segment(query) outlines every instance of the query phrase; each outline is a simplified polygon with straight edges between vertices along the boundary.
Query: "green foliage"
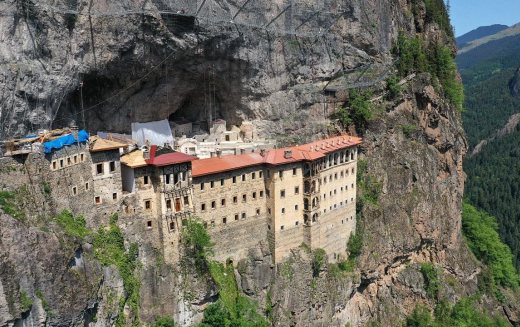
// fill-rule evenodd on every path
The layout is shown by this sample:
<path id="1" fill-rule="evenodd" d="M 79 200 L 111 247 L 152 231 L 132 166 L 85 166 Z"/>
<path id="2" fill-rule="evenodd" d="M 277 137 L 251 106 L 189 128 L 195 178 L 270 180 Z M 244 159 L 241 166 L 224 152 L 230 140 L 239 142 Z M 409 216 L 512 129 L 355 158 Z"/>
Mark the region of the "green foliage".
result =
<path id="1" fill-rule="evenodd" d="M 182 231 L 182 241 L 188 258 L 194 261 L 193 262 L 195 267 L 199 273 L 206 273 L 208 270 L 208 256 L 212 254 L 212 249 L 213 245 L 210 237 L 206 229 L 200 219 L 196 218 L 190 218 L 185 221 Z"/>
<path id="2" fill-rule="evenodd" d="M 435 313 L 433 317 L 430 312 L 426 307 L 419 305 L 415 308 L 413 312 L 406 320 L 404 326 L 407 327 L 501 327 L 510 326 L 508 322 L 501 318 L 491 316 L 479 310 L 476 306 L 473 298 L 464 298 L 452 306 L 442 300 L 435 309 Z"/>
<path id="3" fill-rule="evenodd" d="M 42 191 L 44 195 L 50 195 L 51 193 L 51 188 L 48 182 L 44 181 L 41 186 L 42 186 Z"/>
<path id="4" fill-rule="evenodd" d="M 320 272 L 321 271 L 326 260 L 326 253 L 324 249 L 318 248 L 313 251 L 313 256 L 311 266 L 312 264 L 313 277 L 318 277 Z"/>
<path id="5" fill-rule="evenodd" d="M 63 210 L 59 215 L 55 217 L 55 220 L 68 236 L 83 239 L 90 234 L 90 230 L 86 226 L 86 222 L 83 216 L 74 216 L 71 212 L 67 210 Z"/>
<path id="6" fill-rule="evenodd" d="M 387 92 L 385 96 L 386 100 L 390 101 L 395 99 L 399 97 L 401 93 L 402 89 L 400 84 L 399 86 L 400 79 L 396 76 L 390 76 L 386 81 L 386 90 Z"/>
<path id="7" fill-rule="evenodd" d="M 349 95 L 348 106 L 339 108 L 336 112 L 332 114 L 330 118 L 337 120 L 341 123 L 344 128 L 346 128 L 353 124 L 355 125 L 357 131 L 361 133 L 366 130 L 367 123 L 374 117 L 374 109 L 371 101 L 372 93 L 368 91 L 352 90 Z"/>
<path id="8" fill-rule="evenodd" d="M 176 326 L 174 321 L 172 318 L 168 317 L 160 317 L 155 320 L 155 322 L 150 326 L 153 327 L 174 327 Z"/>
<path id="9" fill-rule="evenodd" d="M 394 55 L 398 57 L 398 61 L 396 62 L 396 66 L 399 76 L 404 77 L 410 74 L 418 72 L 424 72 L 428 71 L 428 61 L 422 40 L 418 36 L 411 38 L 402 33 L 399 33 L 396 45 L 393 50 Z"/>
<path id="10" fill-rule="evenodd" d="M 453 38 L 454 36 L 453 29 L 451 25 L 450 20 L 446 6 L 443 0 L 412 0 L 413 10 L 414 15 L 417 17 L 420 11 L 418 6 L 420 2 L 424 2 L 424 7 L 426 11 L 425 22 L 428 23 L 436 23 L 445 33 L 448 37 Z"/>
<path id="11" fill-rule="evenodd" d="M 425 282 L 425 288 L 427 296 L 431 298 L 436 298 L 440 289 L 440 283 L 437 268 L 433 264 L 429 263 L 421 263 L 420 270 L 424 278 Z"/>
<path id="12" fill-rule="evenodd" d="M 140 295 L 140 281 L 136 274 L 136 270 L 138 266 L 138 247 L 136 243 L 132 243 L 126 251 L 124 244 L 124 237 L 122 232 L 116 223 L 117 219 L 113 215 L 110 225 L 106 228 L 99 228 L 98 232 L 94 235 L 94 253 L 97 259 L 105 266 L 115 266 L 118 270 L 123 282 L 126 297 L 126 301 L 120 302 L 120 313 L 118 319 L 124 319 L 123 314 L 123 310 L 125 303 L 129 306 L 133 313 L 137 316 L 139 307 Z M 118 324 L 122 324 L 120 320 Z"/>
<path id="13" fill-rule="evenodd" d="M 49 314 L 50 312 L 51 314 L 51 310 L 48 303 L 43 294 L 41 290 L 36 290 L 35 294 L 37 298 L 39 298 L 42 304 L 43 309 Z"/>
<path id="14" fill-rule="evenodd" d="M 462 224 L 463 232 L 469 247 L 476 257 L 489 267 L 491 274 L 491 284 L 496 283 L 499 285 L 509 287 L 518 287 L 520 279 L 517 272 L 513 264 L 513 257 L 510 248 L 502 242 L 497 231 L 498 226 L 495 218 L 465 202 L 463 206 Z"/>
<path id="15" fill-rule="evenodd" d="M 401 128 L 402 131 L 405 136 L 405 137 L 409 138 L 417 131 L 418 127 L 417 125 L 411 124 L 404 124 L 406 125 L 402 125 Z"/>
<path id="16" fill-rule="evenodd" d="M 25 291 L 21 291 L 20 294 L 20 300 L 21 310 L 22 312 L 26 312 L 30 310 L 32 307 L 33 303 L 32 298 L 28 296 L 28 295 Z"/>
<path id="17" fill-rule="evenodd" d="M 203 320 L 199 327 L 204 326 L 205 327 L 212 326 L 219 327 L 234 326 L 255 327 L 253 326 L 267 327 L 267 321 L 257 311 L 257 304 L 239 293 L 235 278 L 233 267 L 232 265 L 225 266 L 221 263 L 213 261 L 209 263 L 210 274 L 218 287 L 219 293 L 219 299 L 216 303 L 212 304 L 205 310 Z"/>
<path id="18" fill-rule="evenodd" d="M 9 215 L 18 220 L 23 221 L 25 220 L 25 215 L 19 204 L 17 202 L 16 194 L 12 192 L 4 191 L 0 191 L 0 207 L 4 212 L 5 214 Z"/>
<path id="19" fill-rule="evenodd" d="M 361 253 L 362 248 L 363 244 L 363 234 L 359 227 L 357 229 L 355 234 L 351 234 L 349 239 L 347 243 L 347 250 L 349 254 L 349 258 L 353 259 L 358 257 Z"/>
<path id="20" fill-rule="evenodd" d="M 360 200 L 363 204 L 363 205 L 368 203 L 378 207 L 379 197 L 382 191 L 382 185 L 374 176 L 366 175 L 362 182 L 358 185 L 362 191 L 360 196 Z"/>
<path id="21" fill-rule="evenodd" d="M 442 44 L 434 44 L 426 48 L 426 46 L 421 38 L 417 36 L 413 37 L 408 37 L 400 33 L 393 51 L 394 55 L 399 58 L 396 64 L 399 76 L 404 77 L 412 73 L 428 72 L 439 81 L 446 96 L 455 107 L 462 112 L 464 101 L 464 89 L 462 84 L 458 78 L 457 68 L 454 59 L 454 55 L 450 48 Z"/>

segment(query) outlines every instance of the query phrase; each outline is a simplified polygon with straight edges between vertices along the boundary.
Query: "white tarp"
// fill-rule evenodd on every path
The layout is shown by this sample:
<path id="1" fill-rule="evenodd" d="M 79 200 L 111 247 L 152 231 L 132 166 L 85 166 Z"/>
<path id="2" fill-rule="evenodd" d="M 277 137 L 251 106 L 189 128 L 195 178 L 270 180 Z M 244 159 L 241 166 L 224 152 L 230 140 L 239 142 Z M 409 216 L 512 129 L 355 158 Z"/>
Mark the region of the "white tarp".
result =
<path id="1" fill-rule="evenodd" d="M 168 120 L 163 120 L 144 123 L 132 123 L 132 139 L 136 141 L 139 146 L 145 145 L 147 140 L 150 145 L 163 145 L 166 143 L 173 145 L 174 140 L 170 126 Z"/>

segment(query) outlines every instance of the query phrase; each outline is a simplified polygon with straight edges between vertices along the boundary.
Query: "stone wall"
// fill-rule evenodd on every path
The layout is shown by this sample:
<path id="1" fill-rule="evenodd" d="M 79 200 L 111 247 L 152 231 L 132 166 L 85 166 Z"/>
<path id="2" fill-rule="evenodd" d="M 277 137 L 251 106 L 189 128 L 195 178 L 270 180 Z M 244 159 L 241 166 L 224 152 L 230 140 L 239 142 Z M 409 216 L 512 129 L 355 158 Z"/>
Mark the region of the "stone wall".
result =
<path id="1" fill-rule="evenodd" d="M 258 242 L 266 239 L 266 197 L 263 166 L 253 166 L 224 173 L 198 177 L 193 178 L 193 189 L 194 213 L 208 225 L 210 233 L 215 244 L 215 257 L 226 259 L 230 257 L 237 259 L 245 256 L 248 250 L 257 246 Z"/>
<path id="2" fill-rule="evenodd" d="M 96 205 L 98 209 L 97 210 L 104 216 L 110 215 L 118 211 L 122 194 L 122 183 L 120 158 L 119 149 L 107 151 L 97 152 L 91 153 L 92 165 L 92 172 L 94 188 L 94 196 L 93 201 Z M 98 169 L 101 169 L 99 173 Z"/>

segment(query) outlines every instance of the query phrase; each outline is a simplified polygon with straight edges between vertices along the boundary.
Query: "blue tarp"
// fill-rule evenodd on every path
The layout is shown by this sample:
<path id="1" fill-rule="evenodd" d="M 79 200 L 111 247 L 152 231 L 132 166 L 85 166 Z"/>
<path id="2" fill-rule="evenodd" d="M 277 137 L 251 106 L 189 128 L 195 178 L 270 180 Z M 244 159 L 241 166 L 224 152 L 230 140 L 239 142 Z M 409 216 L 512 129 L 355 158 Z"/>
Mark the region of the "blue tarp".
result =
<path id="1" fill-rule="evenodd" d="M 78 134 L 78 138 L 76 140 L 72 134 L 65 135 L 58 138 L 54 140 L 43 143 L 44 153 L 48 154 L 55 150 L 61 149 L 65 146 L 88 141 L 90 135 L 84 130 L 80 130 Z"/>

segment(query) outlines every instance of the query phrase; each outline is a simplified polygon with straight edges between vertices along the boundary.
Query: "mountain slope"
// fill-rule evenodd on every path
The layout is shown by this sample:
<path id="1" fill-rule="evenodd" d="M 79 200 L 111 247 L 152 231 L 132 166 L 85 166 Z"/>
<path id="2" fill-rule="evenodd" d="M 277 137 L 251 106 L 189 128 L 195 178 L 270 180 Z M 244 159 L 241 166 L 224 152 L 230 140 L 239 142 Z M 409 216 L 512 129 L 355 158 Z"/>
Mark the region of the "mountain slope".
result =
<path id="1" fill-rule="evenodd" d="M 488 26 L 482 26 L 456 38 L 456 41 L 458 48 L 462 48 L 468 43 L 475 40 L 491 35 L 495 34 L 503 30 L 508 28 L 508 25 L 495 24 Z"/>

